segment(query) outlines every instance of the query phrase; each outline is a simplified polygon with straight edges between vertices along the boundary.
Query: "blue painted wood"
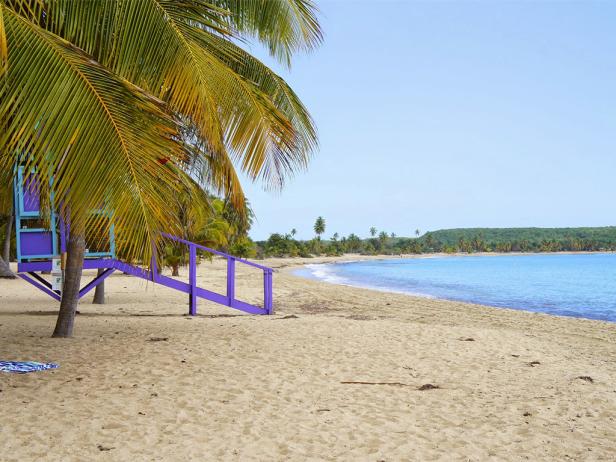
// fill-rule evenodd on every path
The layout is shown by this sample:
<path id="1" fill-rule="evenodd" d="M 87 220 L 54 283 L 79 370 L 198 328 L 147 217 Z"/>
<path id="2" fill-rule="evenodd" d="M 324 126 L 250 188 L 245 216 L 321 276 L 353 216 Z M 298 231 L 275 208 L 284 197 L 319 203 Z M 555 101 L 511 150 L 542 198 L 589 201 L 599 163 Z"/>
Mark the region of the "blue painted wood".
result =
<path id="1" fill-rule="evenodd" d="M 42 284 L 49 289 L 52 290 L 52 284 L 41 276 L 34 272 L 29 272 L 28 274 L 33 278 Z"/>
<path id="2" fill-rule="evenodd" d="M 53 298 L 58 301 L 60 301 L 61 297 L 50 289 L 41 284 L 37 281 L 34 280 L 27 275 L 22 273 L 18 273 L 18 276 L 40 290 Z"/>
<path id="3" fill-rule="evenodd" d="M 81 298 L 102 282 L 114 272 L 116 268 L 109 268 L 101 274 L 96 277 L 89 283 L 79 291 L 79 298 Z"/>
<path id="4" fill-rule="evenodd" d="M 252 314 L 265 315 L 269 313 L 264 309 L 250 304 L 239 300 L 234 300 L 230 307 L 236 309 Z"/>
<path id="5" fill-rule="evenodd" d="M 197 298 L 201 298 L 252 314 L 272 314 L 271 272 L 270 268 L 205 247 L 168 234 L 162 234 L 166 237 L 189 246 L 190 261 L 189 284 L 158 274 L 155 257 L 152 261 L 151 270 L 146 270 L 115 259 L 115 229 L 113 224 L 110 228 L 110 252 L 86 252 L 83 269 L 107 268 L 105 272 L 86 285 L 80 292 L 80 297 L 85 295 L 116 270 L 157 283 L 178 291 L 189 294 L 189 314 L 196 315 Z M 18 270 L 20 277 L 57 300 L 60 300 L 60 296 L 51 290 L 45 280 L 38 281 L 24 274 L 51 270 L 51 259 L 66 251 L 66 238 L 70 231 L 68 225 L 52 210 L 49 230 L 38 228 L 27 228 L 28 220 L 40 219 L 40 210 L 39 197 L 35 190 L 24 182 L 24 168 L 19 167 L 14 181 Z M 227 285 L 225 296 L 197 286 L 196 281 L 197 263 L 196 265 L 197 249 L 227 258 Z M 264 309 L 235 299 L 235 280 L 236 262 L 261 269 L 264 273 Z M 92 213 L 104 213 L 99 210 Z"/>
<path id="6" fill-rule="evenodd" d="M 235 299 L 235 258 L 228 255 L 227 260 L 227 290 L 228 306 L 232 306 L 232 304 Z"/>
<path id="7" fill-rule="evenodd" d="M 200 287 L 196 287 L 196 295 L 204 299 L 223 305 L 228 306 L 228 299 L 225 295 L 219 294 L 215 292 L 204 289 Z"/>
<path id="8" fill-rule="evenodd" d="M 197 289 L 196 280 L 196 276 L 197 262 L 196 249 L 195 245 L 189 245 L 189 283 L 190 287 L 189 302 L 189 313 L 192 317 L 197 314 L 197 300 L 196 287 Z"/>
<path id="9" fill-rule="evenodd" d="M 57 257 L 66 251 L 66 236 L 68 232 L 68 227 L 58 215 L 55 209 L 53 190 L 51 194 L 50 228 L 46 230 L 34 229 L 28 227 L 29 220 L 41 219 L 40 202 L 35 173 L 28 178 L 23 166 L 19 166 L 16 171 L 14 182 L 15 225 L 18 263 L 25 260 L 42 259 Z M 85 258 L 101 258 L 106 257 L 115 258 L 116 245 L 115 240 L 115 227 L 111 224 L 109 234 L 109 251 L 95 252 L 86 252 Z M 50 234 L 42 234 L 39 239 L 34 239 L 29 235 L 44 231 Z M 90 213 L 109 215 L 108 213 L 100 210 L 95 210 Z M 50 187 L 54 180 L 50 179 Z M 42 239 L 46 242 L 44 246 Z M 42 247 L 46 251 L 41 251 Z"/>

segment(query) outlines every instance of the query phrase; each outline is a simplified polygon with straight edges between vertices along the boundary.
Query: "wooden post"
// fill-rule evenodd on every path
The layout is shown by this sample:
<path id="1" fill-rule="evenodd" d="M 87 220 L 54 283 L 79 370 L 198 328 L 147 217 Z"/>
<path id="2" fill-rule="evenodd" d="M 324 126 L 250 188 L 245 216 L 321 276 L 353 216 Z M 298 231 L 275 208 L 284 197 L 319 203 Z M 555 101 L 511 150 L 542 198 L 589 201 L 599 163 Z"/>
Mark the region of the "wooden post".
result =
<path id="1" fill-rule="evenodd" d="M 156 248 L 154 245 L 153 248 L 151 260 L 151 279 L 153 282 L 157 282 L 158 270 L 157 263 L 157 259 Z"/>
<path id="2" fill-rule="evenodd" d="M 235 258 L 230 255 L 227 259 L 227 290 L 228 306 L 232 307 L 232 304 L 235 299 Z"/>
<path id="3" fill-rule="evenodd" d="M 268 270 L 264 270 L 264 308 L 268 315 L 274 314 L 273 307 L 273 274 L 271 269 L 266 269 Z"/>
<path id="4" fill-rule="evenodd" d="M 189 245 L 189 283 L 190 287 L 189 300 L 189 315 L 194 316 L 197 314 L 197 307 L 196 284 L 196 268 L 197 264 L 196 257 L 196 249 L 195 245 Z"/>

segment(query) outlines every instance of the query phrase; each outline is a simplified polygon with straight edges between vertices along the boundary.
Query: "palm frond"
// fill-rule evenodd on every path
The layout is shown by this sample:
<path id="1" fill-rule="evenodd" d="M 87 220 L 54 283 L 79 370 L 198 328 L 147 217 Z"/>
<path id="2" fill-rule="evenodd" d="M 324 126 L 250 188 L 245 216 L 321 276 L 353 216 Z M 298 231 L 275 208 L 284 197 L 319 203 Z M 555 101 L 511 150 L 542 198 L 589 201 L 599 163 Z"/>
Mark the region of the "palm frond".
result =
<path id="1" fill-rule="evenodd" d="M 0 77 L 2 76 L 6 68 L 7 61 L 8 55 L 8 50 L 6 34 L 4 23 L 4 17 L 2 9 L 0 7 Z"/>
<path id="2" fill-rule="evenodd" d="M 212 3 L 228 11 L 230 24 L 236 29 L 241 36 L 250 38 L 255 37 L 269 48 L 270 53 L 281 62 L 290 67 L 292 56 L 299 51 L 310 51 L 322 42 L 323 34 L 317 18 L 318 10 L 313 1 L 309 0 L 212 0 Z"/>
<path id="3" fill-rule="evenodd" d="M 235 166 L 270 186 L 281 186 L 285 178 L 306 165 L 316 145 L 316 129 L 306 109 L 284 80 L 231 41 L 255 38 L 265 43 L 273 54 L 285 63 L 297 51 L 310 49 L 321 41 L 322 35 L 312 0 L 146 0 L 134 1 L 112 0 L 83 1 L 65 0 L 0 0 L 0 64 L 9 62 L 0 73 L 0 176 L 11 174 L 16 152 L 26 152 L 29 166 L 54 177 L 53 191 L 63 207 L 62 211 L 76 223 L 80 220 L 93 221 L 101 230 L 110 223 L 86 212 L 103 204 L 123 237 L 127 258 L 146 257 L 159 230 L 174 232 L 182 223 L 169 204 L 170 196 L 187 194 L 199 197 L 199 186 L 205 185 L 224 196 L 239 210 L 245 210 L 245 200 Z M 191 178 L 190 168 L 198 167 L 197 183 Z M 187 129 L 193 131 L 189 140 L 184 136 Z"/>
<path id="4" fill-rule="evenodd" d="M 224 151 L 223 131 L 218 118 L 217 90 L 209 78 L 209 72 L 221 72 L 221 69 L 206 70 L 195 66 L 194 52 L 186 41 L 186 31 L 180 31 L 176 22 L 177 18 L 190 24 L 190 28 L 199 31 L 204 29 L 215 30 L 222 34 L 226 33 L 215 20 L 220 14 L 216 7 L 206 2 L 194 1 L 181 2 L 165 0 L 124 1 L 112 0 L 101 0 L 94 2 L 76 2 L 72 0 L 48 0 L 45 15 L 44 27 L 51 32 L 64 38 L 90 54 L 105 67 L 155 96 L 166 101 L 173 110 L 191 118 L 198 127 L 211 150 Z"/>
<path id="5" fill-rule="evenodd" d="M 210 43 L 202 43 L 203 47 L 218 60 L 225 63 L 234 73 L 233 77 L 248 84 L 235 87 L 248 91 L 253 90 L 253 97 L 261 103 L 262 108 L 278 118 L 262 123 L 262 130 L 271 136 L 259 137 L 260 144 L 248 144 L 254 141 L 250 136 L 237 140 L 231 137 L 230 141 L 242 168 L 254 179 L 261 178 L 270 185 L 279 186 L 298 169 L 306 167 L 312 153 L 317 147 L 317 134 L 313 119 L 297 95 L 283 79 L 260 61 L 232 42 L 214 37 Z M 236 124 L 227 123 L 229 133 L 242 132 L 242 125 L 249 125 L 251 121 L 247 120 L 254 109 L 260 108 L 257 104 L 247 104 L 241 118 L 235 120 Z M 243 153 L 252 148 L 253 156 Z M 244 100 L 242 95 L 235 95 L 235 99 Z"/>
<path id="6" fill-rule="evenodd" d="M 316 43 L 321 34 L 313 30 L 313 39 L 283 38 L 285 32 L 279 28 L 304 30 L 303 34 L 309 37 L 314 13 L 313 3 L 300 0 L 285 0 L 233 2 L 150 0 L 138 2 L 119 2 L 115 0 L 102 0 L 98 2 L 75 2 L 67 0 L 49 0 L 49 12 L 46 20 L 47 28 L 87 51 L 111 70 L 167 102 L 173 110 L 191 119 L 199 130 L 198 137 L 208 150 L 220 157 L 226 156 L 229 148 L 234 159 L 251 178 L 263 180 L 267 186 L 280 187 L 285 179 L 297 169 L 305 166 L 316 144 L 316 135 L 313 122 L 297 97 L 280 77 L 226 38 L 233 32 L 223 25 L 245 9 L 243 16 L 236 18 L 233 25 L 245 33 L 258 29 L 273 42 L 277 40 L 284 41 L 289 52 L 293 49 L 292 43 Z M 268 27 L 267 17 L 258 14 L 262 7 L 275 19 Z M 239 189 L 232 188 L 231 195 Z"/>
<path id="7" fill-rule="evenodd" d="M 2 182 L 0 185 L 0 216 L 8 214 L 12 207 L 13 195 L 12 187 L 13 187 L 12 182 Z"/>
<path id="8" fill-rule="evenodd" d="M 0 181 L 7 182 L 17 158 L 16 153 L 28 153 L 21 157 L 28 172 L 36 170 L 44 176 L 54 176 L 53 189 L 62 213 L 74 227 L 85 226 L 86 220 L 91 225 L 105 226 L 106 221 L 89 214 L 90 210 L 103 207 L 109 214 L 128 246 L 124 253 L 140 258 L 148 258 L 152 243 L 159 243 L 158 231 L 164 229 L 172 231 L 177 222 L 172 212 L 165 207 L 171 195 L 189 193 L 194 188 L 184 172 L 176 166 L 183 162 L 184 152 L 178 140 L 177 122 L 167 113 L 165 105 L 124 80 L 118 78 L 71 44 L 42 29 L 0 4 L 3 15 L 8 45 L 10 66 L 0 87 L 0 119 L 2 123 L 0 138 Z M 159 159 L 172 156 L 173 161 L 161 167 Z M 48 188 L 46 181 L 39 181 L 43 190 Z"/>

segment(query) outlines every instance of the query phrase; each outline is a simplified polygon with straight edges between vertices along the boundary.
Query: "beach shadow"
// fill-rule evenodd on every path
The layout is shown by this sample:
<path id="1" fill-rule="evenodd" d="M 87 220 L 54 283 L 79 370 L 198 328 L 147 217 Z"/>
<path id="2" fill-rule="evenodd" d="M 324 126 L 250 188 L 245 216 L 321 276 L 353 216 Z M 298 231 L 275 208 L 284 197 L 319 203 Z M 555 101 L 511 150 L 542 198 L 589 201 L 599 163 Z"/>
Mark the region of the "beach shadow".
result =
<path id="1" fill-rule="evenodd" d="M 76 317 L 140 317 L 163 318 L 185 318 L 189 319 L 194 318 L 230 318 L 247 316 L 249 315 L 237 314 L 198 314 L 194 316 L 189 316 L 185 314 L 165 313 L 160 314 L 150 313 L 129 313 L 107 312 L 89 313 L 79 312 Z M 45 311 L 1 311 L 0 316 L 58 316 L 58 310 L 47 310 Z"/>
<path id="2" fill-rule="evenodd" d="M 52 316 L 50 315 L 58 316 L 58 310 L 51 310 L 49 311 L 0 311 L 0 316 L 17 316 L 21 315 L 36 316 Z"/>

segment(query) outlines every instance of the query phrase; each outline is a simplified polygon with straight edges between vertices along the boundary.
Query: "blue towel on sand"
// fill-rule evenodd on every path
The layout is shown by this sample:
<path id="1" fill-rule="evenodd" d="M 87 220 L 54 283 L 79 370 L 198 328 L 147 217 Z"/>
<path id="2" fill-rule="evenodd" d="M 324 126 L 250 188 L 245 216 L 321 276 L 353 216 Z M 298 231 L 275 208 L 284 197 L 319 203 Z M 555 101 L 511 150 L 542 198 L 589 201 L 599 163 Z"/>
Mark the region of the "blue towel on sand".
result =
<path id="1" fill-rule="evenodd" d="M 43 363 L 27 361 L 0 361 L 0 371 L 4 372 L 17 373 L 26 373 L 45 370 L 58 368 L 59 366 L 53 363 Z"/>

